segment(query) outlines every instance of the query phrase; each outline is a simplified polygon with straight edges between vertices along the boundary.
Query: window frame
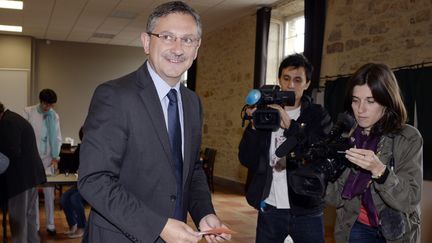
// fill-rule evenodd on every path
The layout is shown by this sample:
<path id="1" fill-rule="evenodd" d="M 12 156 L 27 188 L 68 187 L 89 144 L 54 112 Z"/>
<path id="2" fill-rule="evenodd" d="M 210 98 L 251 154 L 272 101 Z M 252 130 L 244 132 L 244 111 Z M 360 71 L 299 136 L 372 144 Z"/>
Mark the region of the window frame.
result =
<path id="1" fill-rule="evenodd" d="M 303 11 L 297 13 L 289 15 L 281 19 L 271 18 L 270 23 L 270 30 L 273 23 L 279 25 L 279 29 L 278 33 L 279 37 L 278 43 L 275 45 L 270 42 L 271 36 L 272 31 L 270 31 L 269 36 L 269 40 L 267 50 L 266 78 L 265 83 L 267 85 L 271 85 L 278 84 L 278 78 L 277 76 L 279 65 L 283 59 L 283 58 L 292 53 L 286 54 L 286 29 L 289 22 L 294 20 L 305 16 Z M 270 56 L 271 52 L 275 52 L 273 48 L 277 48 L 276 52 L 278 53 L 275 63 L 270 62 L 270 59 L 275 57 L 274 56 Z M 304 53 L 304 45 L 303 47 L 303 51 L 299 53 Z"/>

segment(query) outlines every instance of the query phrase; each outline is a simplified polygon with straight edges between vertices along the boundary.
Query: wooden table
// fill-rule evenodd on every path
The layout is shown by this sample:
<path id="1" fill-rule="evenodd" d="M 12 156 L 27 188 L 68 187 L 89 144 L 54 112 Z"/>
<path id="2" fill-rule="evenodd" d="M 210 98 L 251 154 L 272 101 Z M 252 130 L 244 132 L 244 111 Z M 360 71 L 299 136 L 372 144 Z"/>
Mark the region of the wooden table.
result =
<path id="1" fill-rule="evenodd" d="M 47 182 L 43 185 L 46 186 L 67 185 L 72 185 L 77 183 L 78 175 L 76 174 L 71 173 L 67 175 L 63 173 L 59 173 L 59 174 L 52 175 L 48 175 L 47 178 Z"/>

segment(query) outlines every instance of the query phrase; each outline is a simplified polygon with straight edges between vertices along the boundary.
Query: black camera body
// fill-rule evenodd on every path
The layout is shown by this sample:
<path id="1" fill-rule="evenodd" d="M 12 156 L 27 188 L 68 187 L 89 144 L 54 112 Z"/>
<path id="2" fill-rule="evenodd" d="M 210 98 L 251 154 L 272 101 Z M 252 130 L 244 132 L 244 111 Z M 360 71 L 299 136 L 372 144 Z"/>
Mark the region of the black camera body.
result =
<path id="1" fill-rule="evenodd" d="M 277 110 L 267 107 L 267 105 L 272 104 L 277 104 L 283 107 L 286 106 L 293 106 L 295 103 L 295 93 L 292 91 L 281 91 L 279 85 L 263 85 L 259 90 L 255 89 L 251 91 L 248 95 L 246 99 L 246 103 L 248 106 L 252 106 L 256 105 L 257 109 L 253 114 L 252 117 L 246 116 L 248 115 L 243 116 L 243 120 L 248 119 L 252 119 L 254 123 L 255 128 L 259 129 L 270 130 L 276 131 L 280 126 L 280 122 L 281 120 L 279 112 Z"/>
<path id="2" fill-rule="evenodd" d="M 338 121 L 331 130 L 327 138 L 317 143 L 311 145 L 302 156 L 305 165 L 300 167 L 288 175 L 289 184 L 296 193 L 301 195 L 321 197 L 325 195 L 325 192 L 328 182 L 333 182 L 337 180 L 347 167 L 354 165 L 345 158 L 345 150 L 347 150 L 353 146 L 353 142 L 348 134 L 355 122 L 354 118 L 344 113 L 338 115 Z"/>

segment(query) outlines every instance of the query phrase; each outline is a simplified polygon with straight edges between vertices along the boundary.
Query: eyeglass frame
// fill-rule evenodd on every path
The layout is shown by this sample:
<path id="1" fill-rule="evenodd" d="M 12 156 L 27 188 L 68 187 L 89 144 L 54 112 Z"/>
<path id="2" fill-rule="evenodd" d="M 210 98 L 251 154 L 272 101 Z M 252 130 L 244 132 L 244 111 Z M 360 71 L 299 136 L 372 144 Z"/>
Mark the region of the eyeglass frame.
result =
<path id="1" fill-rule="evenodd" d="M 163 34 L 164 33 L 160 34 L 151 32 L 145 32 L 150 36 L 154 36 L 162 40 L 163 43 L 172 45 L 173 44 L 179 39 L 182 46 L 189 47 L 194 47 L 198 46 L 201 39 L 200 38 L 188 37 L 179 37 L 173 34 L 169 33 Z M 191 41 L 189 45 L 188 43 L 189 39 Z"/>

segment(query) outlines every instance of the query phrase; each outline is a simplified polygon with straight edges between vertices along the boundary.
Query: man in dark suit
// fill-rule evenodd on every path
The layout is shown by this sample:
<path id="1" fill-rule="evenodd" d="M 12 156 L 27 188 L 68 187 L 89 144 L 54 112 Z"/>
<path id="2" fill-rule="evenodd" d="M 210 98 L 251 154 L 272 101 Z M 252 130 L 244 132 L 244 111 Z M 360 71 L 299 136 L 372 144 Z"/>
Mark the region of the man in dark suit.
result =
<path id="1" fill-rule="evenodd" d="M 38 152 L 34 132 L 32 126 L 21 116 L 9 110 L 5 110 L 3 104 L 0 103 L 0 152 L 9 158 L 10 162 L 9 166 L 5 172 L 0 175 L 0 203 L 8 202 L 9 212 L 9 220 L 12 236 L 12 242 L 27 242 L 31 243 L 40 241 L 37 231 L 36 222 L 37 219 L 36 214 L 37 193 L 36 186 L 46 182 L 46 178 L 44 168 Z"/>
<path id="2" fill-rule="evenodd" d="M 86 239 L 90 242 L 198 242 L 201 238 L 201 234 L 185 224 L 188 211 L 201 232 L 224 226 L 215 214 L 211 201 L 211 197 L 205 175 L 199 162 L 202 122 L 202 107 L 197 95 L 180 84 L 180 77 L 189 68 L 196 57 L 201 40 L 201 25 L 200 18 L 195 11 L 183 2 L 168 2 L 157 7 L 149 17 L 146 32 L 140 36 L 148 59 L 138 70 L 123 77 L 102 84 L 95 91 L 84 127 L 85 136 L 80 150 L 79 191 L 92 207 Z M 230 238 L 229 234 L 205 235 L 207 242 L 215 242 Z"/>

